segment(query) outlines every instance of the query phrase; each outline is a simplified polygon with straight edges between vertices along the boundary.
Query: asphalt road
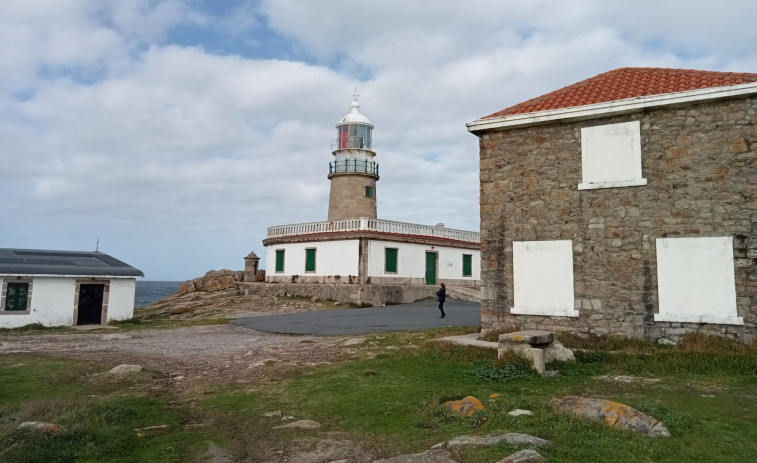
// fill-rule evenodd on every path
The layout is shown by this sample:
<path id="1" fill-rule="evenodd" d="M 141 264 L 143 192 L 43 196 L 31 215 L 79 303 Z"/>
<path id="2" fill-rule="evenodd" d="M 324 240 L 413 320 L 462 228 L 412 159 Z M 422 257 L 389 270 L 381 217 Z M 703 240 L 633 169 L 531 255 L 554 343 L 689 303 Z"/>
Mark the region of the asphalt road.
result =
<path id="1" fill-rule="evenodd" d="M 239 318 L 230 323 L 261 331 L 286 334 L 331 335 L 356 334 L 425 329 L 449 326 L 480 326 L 480 304 L 449 299 L 445 303 L 446 318 L 440 319 L 436 300 L 429 299 L 413 303 L 381 307 L 357 308 L 314 311 Z"/>

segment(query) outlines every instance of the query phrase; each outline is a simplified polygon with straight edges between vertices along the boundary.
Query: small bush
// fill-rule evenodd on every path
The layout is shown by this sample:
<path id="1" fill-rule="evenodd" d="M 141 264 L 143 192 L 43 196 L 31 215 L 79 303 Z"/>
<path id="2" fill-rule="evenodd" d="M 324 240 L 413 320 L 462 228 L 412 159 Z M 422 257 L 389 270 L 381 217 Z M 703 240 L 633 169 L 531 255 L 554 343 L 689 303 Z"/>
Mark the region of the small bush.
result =
<path id="1" fill-rule="evenodd" d="M 512 361 L 505 363 L 499 367 L 495 364 L 481 361 L 475 363 L 473 368 L 469 369 L 467 374 L 483 379 L 499 382 L 504 382 L 529 378 L 534 375 L 531 365 L 524 359 L 519 358 Z"/>

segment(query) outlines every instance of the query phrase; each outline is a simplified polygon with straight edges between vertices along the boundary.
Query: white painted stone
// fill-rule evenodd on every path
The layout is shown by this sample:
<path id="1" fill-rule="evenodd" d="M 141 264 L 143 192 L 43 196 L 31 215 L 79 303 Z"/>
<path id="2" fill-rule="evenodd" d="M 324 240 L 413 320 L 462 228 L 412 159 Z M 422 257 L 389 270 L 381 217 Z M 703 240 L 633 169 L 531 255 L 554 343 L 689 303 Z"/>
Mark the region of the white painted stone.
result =
<path id="1" fill-rule="evenodd" d="M 564 316 L 578 317 L 578 313 L 575 309 L 573 278 L 573 253 L 571 240 L 556 240 L 554 241 L 529 241 L 513 242 L 514 305 L 510 312 L 514 314 Z"/>
<path id="2" fill-rule="evenodd" d="M 640 121 L 623 122 L 592 127 L 581 128 L 582 170 L 582 182 L 577 187 L 581 190 L 588 189 L 646 185 L 646 179 L 642 178 L 641 160 Z"/>

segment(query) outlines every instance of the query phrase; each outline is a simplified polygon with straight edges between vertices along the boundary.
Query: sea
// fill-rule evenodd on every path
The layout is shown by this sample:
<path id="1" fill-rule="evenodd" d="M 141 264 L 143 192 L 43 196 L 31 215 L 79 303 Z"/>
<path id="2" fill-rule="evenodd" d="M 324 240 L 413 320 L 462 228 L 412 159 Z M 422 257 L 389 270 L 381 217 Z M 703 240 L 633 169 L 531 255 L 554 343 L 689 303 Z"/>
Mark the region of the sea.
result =
<path id="1" fill-rule="evenodd" d="M 181 281 L 152 281 L 136 280 L 135 303 L 135 307 L 138 307 L 150 304 L 164 298 L 178 290 L 181 283 Z"/>

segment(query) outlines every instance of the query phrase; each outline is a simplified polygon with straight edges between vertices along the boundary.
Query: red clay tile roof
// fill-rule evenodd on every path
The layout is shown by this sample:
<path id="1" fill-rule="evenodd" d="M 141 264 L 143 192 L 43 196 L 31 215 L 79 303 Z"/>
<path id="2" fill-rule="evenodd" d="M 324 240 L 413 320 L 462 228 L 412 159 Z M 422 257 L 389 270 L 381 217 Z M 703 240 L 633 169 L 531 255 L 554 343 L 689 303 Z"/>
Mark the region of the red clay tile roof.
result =
<path id="1" fill-rule="evenodd" d="M 757 82 L 757 73 L 738 73 L 659 68 L 628 68 L 615 69 L 510 107 L 482 118 L 482 119 L 573 107 L 643 96 L 671 93 L 706 88 L 726 86 L 753 82 Z"/>

